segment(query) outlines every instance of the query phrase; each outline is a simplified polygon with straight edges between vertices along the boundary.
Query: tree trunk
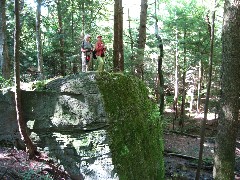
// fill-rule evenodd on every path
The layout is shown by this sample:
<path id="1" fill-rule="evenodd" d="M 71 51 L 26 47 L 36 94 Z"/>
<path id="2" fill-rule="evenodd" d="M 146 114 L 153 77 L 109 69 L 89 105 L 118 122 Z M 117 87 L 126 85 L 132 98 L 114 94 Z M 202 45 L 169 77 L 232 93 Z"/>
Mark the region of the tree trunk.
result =
<path id="1" fill-rule="evenodd" d="M 4 45 L 3 39 L 4 41 L 3 34 L 4 34 L 3 29 L 3 13 L 4 15 L 3 11 L 5 10 L 4 6 L 5 8 L 5 0 L 1 0 L 3 1 L 0 1 L 0 68 L 3 74 L 3 71 L 2 66 L 4 61 L 3 52 L 3 43 Z"/>
<path id="2" fill-rule="evenodd" d="M 119 63 L 119 69 L 122 73 L 124 70 L 124 58 L 123 43 L 123 13 L 122 0 L 119 0 L 119 52 L 120 56 Z"/>
<path id="3" fill-rule="evenodd" d="M 186 29 L 184 29 L 184 56 L 183 71 L 183 88 L 182 97 L 181 108 L 180 119 L 179 124 L 181 127 L 182 129 L 184 125 L 185 111 L 185 107 L 186 91 L 186 32 L 187 34 Z"/>
<path id="4" fill-rule="evenodd" d="M 71 32 L 72 46 L 76 45 L 74 43 L 74 0 L 72 0 L 71 3 L 71 9 L 72 7 L 71 12 Z"/>
<path id="5" fill-rule="evenodd" d="M 176 45 L 175 60 L 175 78 L 174 93 L 174 97 L 173 108 L 175 111 L 175 117 L 173 119 L 173 131 L 175 127 L 175 121 L 177 120 L 178 114 L 178 33 L 176 30 L 176 43 L 177 41 Z"/>
<path id="6" fill-rule="evenodd" d="M 61 7 L 61 0 L 57 0 L 57 10 L 59 31 L 58 34 L 59 32 L 59 42 L 60 48 L 59 53 L 60 57 L 61 71 L 61 75 L 64 76 L 66 75 L 66 65 L 64 51 L 64 38 L 63 23 Z"/>
<path id="7" fill-rule="evenodd" d="M 74 5 L 75 7 L 74 2 L 74 0 L 71 0 L 71 9 L 72 7 L 71 12 L 71 39 L 72 47 L 75 47 L 74 54 L 79 54 L 79 55 L 71 64 L 73 74 L 76 74 L 78 71 L 78 63 L 80 58 L 80 54 L 79 47 L 77 42 L 75 42 L 74 37 L 75 34 L 74 31 L 75 33 L 74 28 L 75 23 L 74 16 L 76 7 L 75 9 Z"/>
<path id="8" fill-rule="evenodd" d="M 156 0 L 155 1 L 155 34 L 158 41 L 158 46 L 160 51 L 160 55 L 158 57 L 158 71 L 159 87 L 160 91 L 159 96 L 160 94 L 159 101 L 160 99 L 159 104 L 160 102 L 159 107 L 159 111 L 161 116 L 163 115 L 164 109 L 164 83 L 162 67 L 163 55 L 164 57 L 163 50 L 163 44 L 161 36 L 159 34 L 159 30 L 158 32 L 159 27 L 158 26 L 157 9 L 157 4 Z"/>
<path id="9" fill-rule="evenodd" d="M 123 72 L 124 70 L 124 62 L 123 45 L 123 13 L 122 0 L 115 0 L 114 9 L 114 39 L 113 62 L 113 66 L 114 72 L 118 72 L 119 71 Z"/>
<path id="10" fill-rule="evenodd" d="M 43 65 L 42 48 L 41 31 L 40 24 L 41 26 L 41 6 L 42 0 L 37 0 L 37 4 L 36 19 L 36 39 L 37 51 L 38 67 L 38 72 L 40 73 L 39 76 L 40 74 L 40 79 L 44 78 L 43 77 Z"/>
<path id="11" fill-rule="evenodd" d="M 27 129 L 26 124 L 23 118 L 22 111 L 21 102 L 21 98 L 20 79 L 20 34 L 20 21 L 19 4 L 19 0 L 15 0 L 15 19 L 14 46 L 14 56 L 15 64 L 14 62 L 15 88 L 15 96 L 16 110 L 18 125 L 19 127 L 19 131 L 21 135 L 21 137 L 25 144 L 27 149 L 26 150 L 29 154 L 29 158 L 33 158 L 35 155 L 36 149 L 32 142 L 27 133 Z"/>
<path id="12" fill-rule="evenodd" d="M 119 54 L 118 50 L 119 38 L 119 33 L 118 24 L 119 18 L 118 20 L 119 16 L 118 18 L 119 10 L 119 1 L 117 0 L 115 0 L 114 7 L 114 36 L 113 53 L 113 68 L 115 72 L 117 72 L 119 68 L 118 66 Z"/>
<path id="13" fill-rule="evenodd" d="M 85 4 L 86 3 L 82 2 L 80 8 L 79 9 L 82 14 L 82 31 L 81 36 L 82 34 L 82 40 L 84 38 L 85 32 Z"/>
<path id="14" fill-rule="evenodd" d="M 224 11 L 224 18 L 222 38 L 222 52 L 223 56 L 222 63 L 221 90 L 221 94 L 219 120 L 218 133 L 216 138 L 215 147 L 214 164 L 214 168 L 213 175 L 216 180 L 230 179 L 234 179 L 235 153 L 235 149 L 237 133 L 239 128 L 239 119 L 238 121 L 240 102 L 239 104 L 240 80 L 240 56 L 239 52 L 240 46 L 240 36 L 239 32 L 240 18 L 240 0 L 225 0 Z"/>
<path id="15" fill-rule="evenodd" d="M 209 63 L 208 83 L 207 86 L 206 99 L 204 109 L 204 117 L 202 121 L 200 135 L 200 146 L 199 155 L 198 166 L 196 174 L 196 178 L 194 179 L 198 180 L 200 179 L 200 175 L 202 160 L 204 145 L 205 137 L 205 133 L 207 117 L 208 109 L 210 94 L 212 78 L 212 74 L 213 58 L 214 37 L 215 21 L 215 6 L 216 0 L 214 0 L 214 6 L 212 14 L 212 24 L 210 28 L 210 46 Z"/>
<path id="16" fill-rule="evenodd" d="M 139 31 L 138 40 L 138 46 L 137 61 L 135 67 L 136 76 L 140 78 L 141 79 L 143 79 L 144 65 L 144 53 L 146 41 L 146 30 L 147 16 L 148 0 L 141 0 L 141 4 L 140 21 Z"/>
<path id="17" fill-rule="evenodd" d="M 130 58 L 131 56 L 130 60 L 131 64 L 131 68 L 132 70 L 133 66 L 132 62 L 134 57 L 133 58 L 134 54 L 134 51 L 133 53 L 134 49 L 134 41 L 132 33 L 131 22 L 130 14 L 129 9 L 128 7 L 128 27 L 130 42 L 131 51 L 131 55 Z"/>
<path id="18" fill-rule="evenodd" d="M 9 79 L 10 77 L 10 59 L 8 53 L 7 39 L 6 32 L 6 0 L 1 0 L 0 3 L 0 67 L 2 71 L 2 75 L 4 78 L 5 79 Z"/>
<path id="19" fill-rule="evenodd" d="M 198 74 L 198 81 L 197 94 L 198 98 L 197 96 L 197 112 L 200 113 L 201 99 L 201 91 L 202 87 L 201 89 L 202 85 L 202 71 L 203 73 L 202 66 L 202 60 L 199 61 Z"/>

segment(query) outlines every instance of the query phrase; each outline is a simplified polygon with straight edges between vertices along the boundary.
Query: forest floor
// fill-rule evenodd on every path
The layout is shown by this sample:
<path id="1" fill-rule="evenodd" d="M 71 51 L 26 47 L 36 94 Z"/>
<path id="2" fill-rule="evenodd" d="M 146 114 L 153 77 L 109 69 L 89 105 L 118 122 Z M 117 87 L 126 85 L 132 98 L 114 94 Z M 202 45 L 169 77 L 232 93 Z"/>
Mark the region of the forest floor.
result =
<path id="1" fill-rule="evenodd" d="M 169 111 L 164 114 L 165 125 L 164 132 L 164 146 L 165 174 L 166 180 L 194 180 L 197 168 L 200 139 L 200 134 L 201 122 L 203 118 L 203 114 L 192 114 L 184 119 L 184 128 L 179 128 L 177 120 L 174 124 L 174 131 L 173 128 L 172 122 L 174 118 L 173 112 Z M 22 179 L 28 177 L 31 179 L 44 179 L 42 177 L 56 177 L 53 179 L 70 179 L 65 171 L 56 165 L 53 165 L 48 161 L 48 157 L 41 156 L 34 160 L 28 160 L 26 152 L 20 150 L 5 148 L 0 148 L 0 179 Z M 200 179 L 205 180 L 212 180 L 213 178 L 212 172 L 213 166 L 213 153 L 215 137 L 217 130 L 217 125 L 214 114 L 209 114 L 205 134 L 206 134 L 204 146 L 202 169 Z M 236 160 L 235 179 L 240 179 L 240 144 L 238 140 L 236 151 Z M 80 177 L 75 179 L 81 179 Z"/>
<path id="2" fill-rule="evenodd" d="M 174 114 L 171 110 L 167 110 L 164 115 L 164 121 L 167 121 L 167 125 L 165 125 L 164 132 L 164 138 L 165 160 L 165 174 L 167 180 L 173 179 L 194 180 L 196 174 L 199 156 L 200 135 L 201 123 L 203 119 L 203 113 L 201 114 L 192 113 L 184 119 L 184 126 L 182 129 L 178 124 L 178 120 L 174 124 L 174 129 L 173 124 Z M 217 131 L 217 122 L 216 118 L 214 114 L 209 113 L 205 131 L 205 138 L 203 154 L 202 160 L 203 159 L 200 179 L 205 180 L 213 180 L 213 162 L 214 146 L 215 138 Z M 235 176 L 235 180 L 240 179 L 240 144 L 239 140 L 240 136 L 239 134 L 236 149 L 236 157 Z"/>
<path id="3" fill-rule="evenodd" d="M 41 156 L 37 157 L 34 159 L 28 159 L 28 155 L 25 151 L 21 150 L 18 150 L 5 147 L 0 147 L 0 179 L 3 180 L 21 180 L 26 179 L 24 180 L 37 179 L 46 180 L 50 179 L 63 180 L 74 179 L 69 177 L 71 176 L 66 172 L 65 172 L 63 168 L 55 163 L 52 162 L 47 156 L 48 155 L 41 154 Z M 77 179 L 81 180 L 81 177 Z"/>

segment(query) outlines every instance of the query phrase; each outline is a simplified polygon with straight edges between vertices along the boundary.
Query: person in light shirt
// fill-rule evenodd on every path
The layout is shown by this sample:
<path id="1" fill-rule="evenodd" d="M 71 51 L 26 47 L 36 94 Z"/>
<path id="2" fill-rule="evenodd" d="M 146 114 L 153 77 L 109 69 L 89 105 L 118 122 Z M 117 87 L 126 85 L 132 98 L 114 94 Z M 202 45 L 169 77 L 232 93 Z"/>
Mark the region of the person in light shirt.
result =
<path id="1" fill-rule="evenodd" d="M 81 47 L 82 57 L 82 72 L 86 72 L 87 71 L 92 70 L 92 59 L 93 45 L 91 43 L 91 36 L 88 34 L 86 34 L 83 42 L 82 43 Z"/>

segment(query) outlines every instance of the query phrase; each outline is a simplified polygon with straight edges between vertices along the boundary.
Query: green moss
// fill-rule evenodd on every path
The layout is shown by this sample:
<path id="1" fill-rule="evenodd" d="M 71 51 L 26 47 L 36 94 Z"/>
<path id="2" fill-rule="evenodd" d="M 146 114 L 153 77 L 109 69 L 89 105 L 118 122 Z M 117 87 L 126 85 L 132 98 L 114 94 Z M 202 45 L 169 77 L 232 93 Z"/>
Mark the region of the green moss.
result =
<path id="1" fill-rule="evenodd" d="M 97 77 L 97 81 L 100 91 L 103 96 L 106 111 L 111 121 L 109 131 L 111 152 L 112 152 L 113 163 L 119 176 L 120 180 L 134 180 L 138 179 L 151 180 L 160 180 L 164 179 L 163 147 L 162 124 L 160 121 L 158 110 L 156 106 L 148 97 L 148 91 L 144 83 L 138 79 L 133 77 L 120 74 L 101 73 Z"/>

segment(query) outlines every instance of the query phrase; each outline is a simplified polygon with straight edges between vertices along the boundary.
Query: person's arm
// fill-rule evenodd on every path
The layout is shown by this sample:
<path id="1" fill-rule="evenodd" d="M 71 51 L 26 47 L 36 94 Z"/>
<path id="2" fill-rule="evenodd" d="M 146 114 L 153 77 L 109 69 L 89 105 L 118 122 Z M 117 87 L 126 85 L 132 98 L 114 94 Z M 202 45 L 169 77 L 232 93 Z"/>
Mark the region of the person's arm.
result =
<path id="1" fill-rule="evenodd" d="M 82 48 L 81 47 L 81 52 L 86 52 L 86 50 Z"/>
<path id="2" fill-rule="evenodd" d="M 107 48 L 104 42 L 103 43 L 103 51 L 105 52 Z"/>

